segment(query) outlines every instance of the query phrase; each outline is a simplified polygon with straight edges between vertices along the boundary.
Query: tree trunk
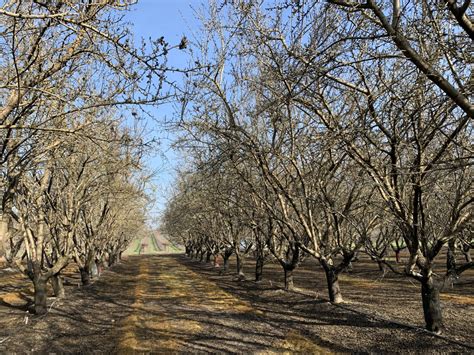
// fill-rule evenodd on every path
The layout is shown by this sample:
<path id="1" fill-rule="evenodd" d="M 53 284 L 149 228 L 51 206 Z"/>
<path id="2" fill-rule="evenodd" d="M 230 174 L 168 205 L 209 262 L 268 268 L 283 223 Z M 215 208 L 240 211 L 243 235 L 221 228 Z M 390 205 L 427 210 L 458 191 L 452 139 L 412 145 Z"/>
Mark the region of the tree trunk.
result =
<path id="1" fill-rule="evenodd" d="M 229 266 L 229 261 L 230 255 L 229 255 L 226 253 L 224 253 L 223 258 L 223 268 L 222 272 L 225 273 L 227 273 Z"/>
<path id="2" fill-rule="evenodd" d="M 401 261 L 400 254 L 400 250 L 397 250 L 395 251 L 396 263 L 400 263 Z"/>
<path id="3" fill-rule="evenodd" d="M 263 277 L 263 273 L 264 259 L 261 255 L 258 255 L 256 261 L 255 282 L 259 282 L 261 281 Z"/>
<path id="4" fill-rule="evenodd" d="M 291 269 L 284 267 L 284 278 L 285 290 L 292 290 L 294 289 L 293 274 L 293 269 Z"/>
<path id="5" fill-rule="evenodd" d="M 115 253 L 111 253 L 109 256 L 109 263 L 108 261 L 109 266 L 112 266 L 116 264 L 117 262 L 117 254 Z"/>
<path id="6" fill-rule="evenodd" d="M 212 252 L 208 251 L 206 254 L 206 263 L 210 263 L 211 261 Z"/>
<path id="7" fill-rule="evenodd" d="M 9 239 L 10 227 L 10 222 L 9 224 L 10 219 L 8 215 L 4 214 L 0 215 L 0 260 L 5 254 L 5 244 L 8 240 Z"/>
<path id="8" fill-rule="evenodd" d="M 98 264 L 94 261 L 93 260 L 90 264 L 90 266 L 91 274 L 92 278 L 97 278 L 99 275 L 99 271 Z"/>
<path id="9" fill-rule="evenodd" d="M 34 310 L 37 315 L 42 315 L 47 313 L 47 279 L 42 276 L 36 276 L 34 282 Z"/>
<path id="10" fill-rule="evenodd" d="M 468 263 L 472 262 L 472 258 L 470 254 L 470 246 L 468 245 L 464 245 L 462 249 L 466 262 L 468 262 Z"/>
<path id="11" fill-rule="evenodd" d="M 219 254 L 214 254 L 213 257 L 213 265 L 215 268 L 219 268 L 220 266 L 220 261 Z"/>
<path id="12" fill-rule="evenodd" d="M 55 275 L 53 275 L 51 280 L 54 293 L 54 295 L 58 298 L 64 298 L 65 296 L 65 291 L 62 278 L 59 273 Z"/>
<path id="13" fill-rule="evenodd" d="M 199 260 L 201 261 L 199 262 L 203 262 L 204 261 L 204 257 L 205 253 L 204 251 L 201 251 Z"/>
<path id="14" fill-rule="evenodd" d="M 443 329 L 442 314 L 439 291 L 438 287 L 436 286 L 432 277 L 427 278 L 422 281 L 422 296 L 424 316 L 427 329 L 435 333 L 440 334 Z"/>
<path id="15" fill-rule="evenodd" d="M 450 240 L 448 244 L 447 257 L 446 262 L 447 274 L 451 279 L 455 279 L 457 278 L 456 269 L 455 248 L 455 242 L 454 240 Z"/>
<path id="16" fill-rule="evenodd" d="M 384 275 L 385 275 L 387 271 L 386 268 L 387 268 L 385 264 L 385 263 L 378 259 L 377 258 L 377 262 L 380 272 L 381 270 Z"/>
<path id="17" fill-rule="evenodd" d="M 327 281 L 328 291 L 330 302 L 337 304 L 343 302 L 343 300 L 339 285 L 338 278 L 338 272 L 334 266 L 323 263 L 323 267 L 325 271 Z"/>
<path id="18" fill-rule="evenodd" d="M 82 285 L 85 286 L 90 284 L 90 277 L 89 268 L 88 266 L 84 266 L 84 267 L 79 269 L 80 271 Z"/>
<path id="19" fill-rule="evenodd" d="M 239 252 L 236 252 L 237 269 L 238 279 L 241 280 L 245 280 L 246 277 L 243 269 L 244 265 L 244 261 L 242 256 L 241 256 Z"/>

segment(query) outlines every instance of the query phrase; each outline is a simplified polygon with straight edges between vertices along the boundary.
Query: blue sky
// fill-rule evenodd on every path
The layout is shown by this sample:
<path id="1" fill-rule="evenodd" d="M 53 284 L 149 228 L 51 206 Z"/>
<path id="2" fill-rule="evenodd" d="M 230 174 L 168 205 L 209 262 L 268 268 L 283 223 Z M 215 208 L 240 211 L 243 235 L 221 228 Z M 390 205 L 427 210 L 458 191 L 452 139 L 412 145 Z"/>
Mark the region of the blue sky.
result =
<path id="1" fill-rule="evenodd" d="M 198 0 L 139 0 L 127 14 L 126 21 L 131 22 L 137 44 L 143 38 L 157 38 L 164 36 L 166 41 L 171 45 L 178 45 L 183 35 L 191 39 L 193 31 L 199 26 L 194 16 L 192 7 L 197 8 L 202 2 Z M 153 192 L 156 198 L 156 203 L 152 211 L 152 217 L 157 217 L 163 209 L 166 201 L 167 194 L 174 181 L 174 168 L 179 165 L 179 159 L 169 146 L 173 138 L 172 134 L 158 124 L 167 118 L 171 118 L 173 114 L 173 104 L 166 104 L 150 111 L 156 120 L 147 123 L 147 127 L 153 131 L 153 135 L 161 141 L 161 148 L 159 152 L 146 160 L 149 168 L 158 172 L 154 181 L 155 188 Z M 168 65 L 174 67 L 184 67 L 186 63 L 186 54 L 181 51 L 176 50 L 169 52 Z"/>

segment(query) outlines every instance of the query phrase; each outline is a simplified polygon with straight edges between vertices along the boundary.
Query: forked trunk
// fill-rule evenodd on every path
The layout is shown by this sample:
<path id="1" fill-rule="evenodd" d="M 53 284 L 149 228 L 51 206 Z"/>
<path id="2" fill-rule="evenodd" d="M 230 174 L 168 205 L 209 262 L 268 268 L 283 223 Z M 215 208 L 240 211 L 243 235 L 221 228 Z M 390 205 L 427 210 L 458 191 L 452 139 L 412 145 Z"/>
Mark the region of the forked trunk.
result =
<path id="1" fill-rule="evenodd" d="M 51 281 L 53 289 L 54 295 L 58 298 L 64 298 L 65 296 L 65 291 L 62 278 L 60 275 L 61 274 L 57 274 L 52 276 Z"/>
<path id="2" fill-rule="evenodd" d="M 47 313 L 47 279 L 42 276 L 36 276 L 34 282 L 34 310 L 37 315 L 42 315 Z"/>
<path id="3" fill-rule="evenodd" d="M 285 290 L 293 290 L 294 288 L 293 273 L 293 269 L 285 268 L 284 266 L 284 278 Z"/>
<path id="4" fill-rule="evenodd" d="M 439 288 L 436 286 L 432 277 L 430 277 L 421 281 L 422 287 L 422 298 L 424 315 L 426 326 L 428 330 L 438 334 L 442 332 L 443 328 L 442 313 L 441 307 L 440 300 Z"/>
<path id="5" fill-rule="evenodd" d="M 84 268 L 80 268 L 81 282 L 83 286 L 89 285 L 90 283 L 90 278 L 89 267 L 87 266 L 82 267 Z"/>
<path id="6" fill-rule="evenodd" d="M 325 271 L 327 281 L 328 291 L 330 302 L 337 304 L 343 302 L 342 294 L 340 290 L 338 278 L 338 273 L 335 267 L 331 265 L 323 264 L 323 267 Z"/>

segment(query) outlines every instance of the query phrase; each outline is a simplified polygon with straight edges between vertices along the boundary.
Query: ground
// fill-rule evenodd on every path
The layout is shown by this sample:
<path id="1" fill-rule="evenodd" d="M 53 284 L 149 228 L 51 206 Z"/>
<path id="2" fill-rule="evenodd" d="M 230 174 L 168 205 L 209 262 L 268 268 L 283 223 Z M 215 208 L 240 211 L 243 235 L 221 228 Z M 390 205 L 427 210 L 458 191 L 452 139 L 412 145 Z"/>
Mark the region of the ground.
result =
<path id="1" fill-rule="evenodd" d="M 387 276 L 382 279 L 372 264 L 354 265 L 354 270 L 342 276 L 341 285 L 346 301 L 342 306 L 331 305 L 325 298 L 323 274 L 313 263 L 306 263 L 295 275 L 296 292 L 286 292 L 281 289 L 281 272 L 276 265 L 267 265 L 265 269 L 265 281 L 258 283 L 251 281 L 252 264 L 248 263 L 248 281 L 236 281 L 234 274 L 221 275 L 218 269 L 180 255 L 130 257 L 108 270 L 90 286 L 81 288 L 76 275 L 70 270 L 68 274 L 67 300 L 49 299 L 49 314 L 39 317 L 33 316 L 25 311 L 31 291 L 26 280 L 12 271 L 4 271 L 0 276 L 0 352 L 85 352 L 127 353 L 134 352 L 220 352 L 258 353 L 289 352 L 313 353 L 350 352 L 457 352 L 470 353 L 474 352 L 474 337 L 472 333 L 472 320 L 474 316 L 474 302 L 471 273 L 464 280 L 445 289 L 442 297 L 447 330 L 442 337 L 434 336 L 418 327 L 423 325 L 418 287 L 403 279 Z"/>

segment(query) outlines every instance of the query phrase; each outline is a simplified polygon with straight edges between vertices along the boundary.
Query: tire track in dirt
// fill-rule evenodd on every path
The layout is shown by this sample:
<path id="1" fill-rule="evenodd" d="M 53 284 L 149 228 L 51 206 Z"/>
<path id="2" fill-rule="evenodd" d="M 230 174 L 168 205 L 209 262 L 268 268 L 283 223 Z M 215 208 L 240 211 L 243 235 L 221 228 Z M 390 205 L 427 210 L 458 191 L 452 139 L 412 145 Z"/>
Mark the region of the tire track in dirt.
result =
<path id="1" fill-rule="evenodd" d="M 295 332 L 285 333 L 265 322 L 263 312 L 257 310 L 249 303 L 223 290 L 214 283 L 178 262 L 176 258 L 165 256 L 153 257 L 130 258 L 129 262 L 139 263 L 139 273 L 133 290 L 135 301 L 131 306 L 132 312 L 119 323 L 119 338 L 117 352 L 121 353 L 140 352 L 187 352 L 191 351 L 208 352 L 222 351 L 241 352 L 284 352 L 290 350 L 309 352 L 329 352 Z"/>

